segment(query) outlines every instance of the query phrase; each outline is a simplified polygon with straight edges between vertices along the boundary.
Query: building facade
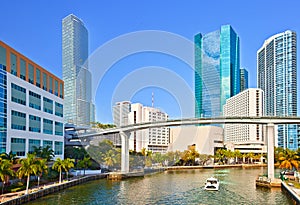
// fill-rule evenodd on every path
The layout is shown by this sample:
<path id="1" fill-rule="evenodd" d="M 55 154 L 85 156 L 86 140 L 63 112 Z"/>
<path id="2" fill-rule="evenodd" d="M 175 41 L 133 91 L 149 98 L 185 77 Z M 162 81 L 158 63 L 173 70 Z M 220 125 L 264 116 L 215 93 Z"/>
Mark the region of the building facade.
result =
<path id="1" fill-rule="evenodd" d="M 129 149 L 139 152 L 144 148 L 155 153 L 156 152 L 165 153 L 167 150 L 169 142 L 169 128 L 164 127 L 160 128 L 153 128 L 136 131 L 132 131 L 129 142 Z M 160 110 L 156 108 L 144 106 L 140 103 L 131 104 L 131 111 L 128 115 L 128 124 L 134 124 L 146 122 L 164 121 L 168 120 L 168 115 Z"/>
<path id="2" fill-rule="evenodd" d="M 248 71 L 244 68 L 240 68 L 240 86 L 241 84 L 240 92 L 244 91 L 244 90 L 248 89 L 249 85 L 248 84 Z"/>
<path id="3" fill-rule="evenodd" d="M 113 117 L 114 125 L 116 125 L 118 127 L 125 125 L 128 125 L 128 114 L 130 113 L 131 109 L 131 102 L 127 101 L 123 101 L 121 102 L 117 102 L 113 107 Z"/>
<path id="4" fill-rule="evenodd" d="M 230 25 L 223 25 L 220 30 L 215 31 L 204 35 L 200 33 L 194 36 L 195 50 L 195 117 L 213 117 L 222 116 L 223 106 L 228 98 L 232 97 L 240 92 L 240 64 L 239 37 Z"/>
<path id="5" fill-rule="evenodd" d="M 33 153 L 34 147 L 44 147 L 49 146 L 54 151 L 55 157 L 63 158 L 64 154 L 64 122 L 63 118 L 64 102 L 64 84 L 62 80 L 32 61 L 0 40 L 0 117 L 1 121 L 0 124 L 1 128 L 0 135 L 0 153 L 4 152 L 9 153 L 10 151 L 20 157 L 25 157 L 27 153 Z"/>
<path id="6" fill-rule="evenodd" d="M 258 117 L 263 116 L 263 91 L 260 89 L 250 88 L 228 99 L 227 100 L 224 106 L 224 116 L 229 117 Z M 224 129 L 224 136 L 225 142 L 230 142 L 238 144 L 239 143 L 257 143 L 264 144 L 265 142 L 263 130 L 263 125 L 253 124 L 225 124 Z"/>
<path id="7" fill-rule="evenodd" d="M 257 73 L 258 87 L 264 91 L 265 106 L 264 111 L 266 116 L 297 116 L 297 52 L 296 45 L 297 47 L 296 32 L 288 30 L 287 31 L 277 34 L 266 40 L 261 48 L 257 52 Z M 278 146 L 284 148 L 297 149 L 299 146 L 298 142 L 297 125 L 278 125 L 277 134 L 278 132 Z"/>
<path id="8" fill-rule="evenodd" d="M 90 123 L 95 121 L 95 106 L 92 102 L 91 86 L 92 86 L 91 78 L 91 74 L 88 68 L 88 32 L 82 21 L 74 15 L 70 14 L 62 20 L 62 58 L 63 78 L 65 85 L 64 90 L 65 96 L 65 104 L 64 115 L 65 123 L 69 123 L 81 126 L 91 126 Z"/>

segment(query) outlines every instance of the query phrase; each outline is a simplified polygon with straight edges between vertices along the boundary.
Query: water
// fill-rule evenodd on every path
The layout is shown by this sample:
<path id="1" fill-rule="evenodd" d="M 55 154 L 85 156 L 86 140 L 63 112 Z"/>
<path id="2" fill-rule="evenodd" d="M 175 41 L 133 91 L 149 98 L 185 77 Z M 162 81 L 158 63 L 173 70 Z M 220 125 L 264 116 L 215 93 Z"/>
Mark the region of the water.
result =
<path id="1" fill-rule="evenodd" d="M 198 170 L 176 171 L 169 171 L 140 178 L 134 178 L 121 181 L 109 181 L 105 179 L 95 181 L 66 189 L 59 193 L 52 194 L 26 204 L 31 205 L 58 205 L 62 204 L 71 205 L 79 205 L 118 204 L 122 205 L 129 204 L 139 205 L 144 204 L 162 204 L 169 205 L 186 204 L 190 205 L 194 204 L 201 205 L 221 204 L 225 205 L 230 204 L 281 204 L 292 204 L 292 201 L 279 189 L 256 188 L 255 183 L 255 179 L 257 175 L 266 172 L 266 168 L 245 169 L 237 168 L 232 168 L 228 169 L 212 169 Z M 219 191 L 206 191 L 203 189 L 206 178 L 212 176 L 219 178 L 221 182 Z"/>

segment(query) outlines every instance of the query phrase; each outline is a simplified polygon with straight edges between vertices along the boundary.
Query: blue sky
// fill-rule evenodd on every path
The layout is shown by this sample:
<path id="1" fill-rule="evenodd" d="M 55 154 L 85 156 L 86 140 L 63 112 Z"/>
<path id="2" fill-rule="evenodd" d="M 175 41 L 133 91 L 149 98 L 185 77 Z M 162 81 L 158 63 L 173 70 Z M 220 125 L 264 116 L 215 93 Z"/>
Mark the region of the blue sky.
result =
<path id="1" fill-rule="evenodd" d="M 295 31 L 299 34 L 300 2 L 291 0 L 281 1 L 277 0 L 267 1 L 256 0 L 246 1 L 233 0 L 207 1 L 184 1 L 179 2 L 167 0 L 163 1 L 87 1 L 55 0 L 47 1 L 33 0 L 23 1 L 11 0 L 9 1 L 1 1 L 0 39 L 57 76 L 62 78 L 61 59 L 61 22 L 64 17 L 72 13 L 82 19 L 89 32 L 89 50 L 90 54 L 107 43 L 120 36 L 133 32 L 148 30 L 166 31 L 183 37 L 192 41 L 195 34 L 200 32 L 204 34 L 219 29 L 221 25 L 230 24 L 240 37 L 240 50 L 241 66 L 249 70 L 249 87 L 256 87 L 256 53 L 266 39 L 275 34 L 290 29 Z M 112 123 L 111 106 L 116 100 L 129 100 L 151 106 L 151 93 L 154 92 L 155 99 L 154 106 L 160 108 L 169 114 L 171 118 L 188 117 L 183 115 L 182 106 L 175 92 L 168 88 L 155 86 L 155 82 L 132 92 L 130 99 L 121 98 L 129 96 L 113 96 L 114 93 L 127 92 L 115 89 L 119 86 L 126 87 L 126 78 L 135 72 L 135 78 L 139 78 L 139 69 L 147 67 L 163 68 L 171 73 L 179 82 L 181 77 L 193 91 L 193 71 L 187 64 L 174 56 L 152 52 L 147 52 L 127 56 L 114 64 L 104 76 L 98 88 L 95 99 L 97 112 L 96 116 L 97 122 Z M 146 77 L 158 78 L 154 74 Z M 169 78 L 164 77 L 166 85 Z"/>

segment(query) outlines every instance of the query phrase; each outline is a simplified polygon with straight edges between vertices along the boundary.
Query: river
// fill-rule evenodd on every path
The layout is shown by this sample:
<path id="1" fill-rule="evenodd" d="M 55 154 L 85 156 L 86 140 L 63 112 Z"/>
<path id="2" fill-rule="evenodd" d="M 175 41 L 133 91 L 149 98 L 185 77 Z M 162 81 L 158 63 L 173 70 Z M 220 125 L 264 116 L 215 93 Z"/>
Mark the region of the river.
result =
<path id="1" fill-rule="evenodd" d="M 172 205 L 179 204 L 186 204 L 190 205 L 195 204 L 207 205 L 220 204 L 224 205 L 231 204 L 260 204 L 264 205 L 269 204 L 293 204 L 291 200 L 279 189 L 256 188 L 255 183 L 255 179 L 258 174 L 266 173 L 266 168 L 252 168 L 204 169 L 190 170 L 172 171 L 168 171 L 139 178 L 133 178 L 120 181 L 111 181 L 104 179 L 90 182 L 67 189 L 60 192 L 43 197 L 27 204 L 30 205 L 59 205 L 63 204 L 70 205 L 94 205 L 103 204 L 107 205 L 111 204 L 116 205 L 134 204 L 138 205 L 149 204 L 168 204 Z M 203 189 L 206 178 L 214 176 L 220 179 L 220 191 L 206 191 Z"/>

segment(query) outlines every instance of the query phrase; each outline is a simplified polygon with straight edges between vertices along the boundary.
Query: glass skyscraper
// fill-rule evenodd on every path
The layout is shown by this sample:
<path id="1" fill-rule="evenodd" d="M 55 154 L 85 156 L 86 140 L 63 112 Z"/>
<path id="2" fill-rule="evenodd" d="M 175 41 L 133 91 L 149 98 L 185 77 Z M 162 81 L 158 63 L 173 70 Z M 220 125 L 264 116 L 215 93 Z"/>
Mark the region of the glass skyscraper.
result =
<path id="1" fill-rule="evenodd" d="M 90 123 L 95 121 L 94 104 L 92 103 L 91 86 L 91 74 L 88 69 L 88 65 L 87 61 L 88 57 L 88 32 L 84 25 L 82 21 L 74 15 L 70 14 L 62 20 L 62 57 L 63 79 L 65 84 L 64 88 L 65 98 L 64 118 L 66 123 L 85 126 L 90 126 Z"/>
<path id="2" fill-rule="evenodd" d="M 261 48 L 257 52 L 257 73 L 258 87 L 264 90 L 265 108 L 265 115 L 270 116 L 297 116 L 297 85 L 296 42 L 296 33 L 292 31 L 288 30 L 286 31 L 275 35 L 266 40 Z M 278 146 L 291 149 L 298 149 L 297 125 L 278 125 Z"/>
<path id="3" fill-rule="evenodd" d="M 195 117 L 213 117 L 222 116 L 223 106 L 228 98 L 232 97 L 240 92 L 240 63 L 239 40 L 238 36 L 230 25 L 223 25 L 220 30 L 215 31 L 204 35 L 200 33 L 194 36 L 195 48 Z"/>
<path id="4" fill-rule="evenodd" d="M 248 89 L 248 72 L 245 68 L 241 68 L 240 71 L 241 80 L 240 81 L 241 88 L 240 89 L 241 92 L 247 89 Z"/>

